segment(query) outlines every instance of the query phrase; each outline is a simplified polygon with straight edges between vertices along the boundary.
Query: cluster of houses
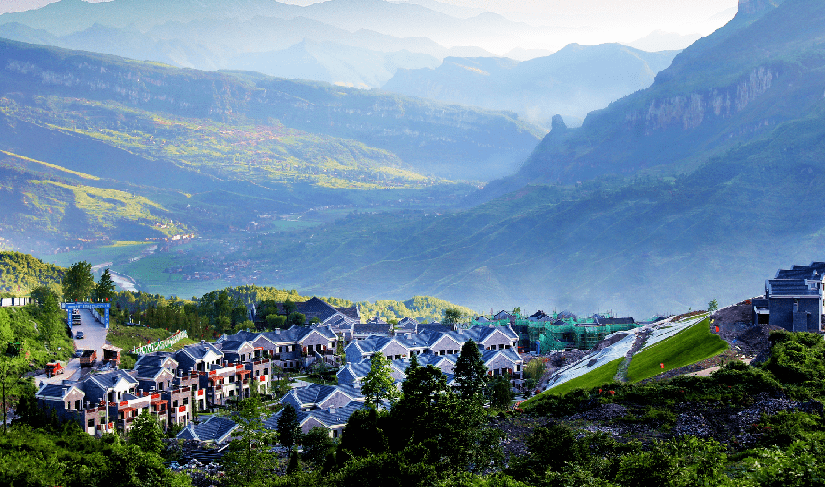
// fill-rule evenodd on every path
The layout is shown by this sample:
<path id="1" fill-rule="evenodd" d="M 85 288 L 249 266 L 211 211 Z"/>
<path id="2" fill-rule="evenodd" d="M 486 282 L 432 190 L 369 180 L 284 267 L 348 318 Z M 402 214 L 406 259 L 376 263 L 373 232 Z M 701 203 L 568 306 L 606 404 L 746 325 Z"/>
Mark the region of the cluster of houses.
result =
<path id="1" fill-rule="evenodd" d="M 201 410 L 223 405 L 234 397 L 248 397 L 254 383 L 263 394 L 269 390 L 272 370 L 271 360 L 259 352 L 228 348 L 223 350 L 214 344 L 201 342 L 187 346 L 176 352 L 157 352 L 141 356 L 132 370 L 117 369 L 88 374 L 77 380 L 64 380 L 58 383 L 43 383 L 35 396 L 41 407 L 52 410 L 61 420 L 78 422 L 88 433 L 97 435 L 114 431 L 129 432 L 137 415 L 146 410 L 164 425 L 187 425 L 192 421 L 194 408 Z"/>
<path id="2" fill-rule="evenodd" d="M 263 393 L 269 393 L 275 370 L 299 371 L 319 361 L 338 368 L 338 386 L 311 384 L 293 389 L 280 400 L 285 404 L 292 404 L 299 413 L 299 422 L 304 433 L 316 426 L 326 428 L 333 437 L 338 437 L 352 412 L 364 406 L 364 397 L 360 392 L 361 382 L 369 371 L 372 355 L 381 354 L 391 361 L 393 379 L 401 383 L 412 355 L 416 356 L 422 366 L 432 365 L 443 371 L 451 382 L 454 367 L 462 346 L 470 340 L 477 343 L 490 376 L 507 375 L 517 384 L 522 380 L 523 360 L 517 351 L 519 337 L 509 326 L 481 325 L 463 329 L 436 324 L 422 325 L 408 318 L 393 326 L 377 319 L 364 324 L 351 308 L 335 308 L 315 297 L 298 308 L 310 320 L 317 317 L 316 324 L 262 332 L 242 331 L 232 335 L 223 335 L 214 343 L 202 341 L 174 351 L 162 351 L 140 356 L 133 370 L 112 370 L 92 373 L 79 379 L 43 384 L 35 396 L 42 407 L 51 409 L 62 419 L 78 422 L 91 435 L 115 431 L 128 432 L 135 418 L 146 409 L 165 425 L 183 425 L 179 438 L 220 442 L 229 439 L 236 426 L 229 418 L 214 416 L 200 423 L 193 422 L 193 412 L 224 406 L 229 401 L 249 396 L 253 386 Z M 266 424 L 274 429 L 279 416 L 274 414 Z"/>

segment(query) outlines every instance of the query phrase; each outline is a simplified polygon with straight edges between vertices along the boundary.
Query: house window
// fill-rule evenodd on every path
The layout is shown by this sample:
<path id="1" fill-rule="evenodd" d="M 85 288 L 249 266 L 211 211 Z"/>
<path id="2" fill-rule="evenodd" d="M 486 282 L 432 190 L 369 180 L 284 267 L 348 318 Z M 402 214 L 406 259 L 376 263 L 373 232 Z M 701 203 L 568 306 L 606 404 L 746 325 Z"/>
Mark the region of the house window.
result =
<path id="1" fill-rule="evenodd" d="M 95 419 L 93 418 L 87 420 L 87 427 L 93 428 L 95 425 Z"/>
<path id="2" fill-rule="evenodd" d="M 158 385 L 158 390 L 164 390 L 164 384 L 163 382 L 159 382 Z"/>
<path id="3" fill-rule="evenodd" d="M 269 370 L 268 367 L 266 368 L 264 368 L 263 375 L 267 375 L 269 374 Z"/>
<path id="4" fill-rule="evenodd" d="M 229 397 L 233 397 L 234 395 L 234 390 L 230 390 L 229 393 Z"/>
<path id="5" fill-rule="evenodd" d="M 230 383 L 234 382 L 235 377 L 233 376 L 229 376 L 229 381 Z"/>
<path id="6" fill-rule="evenodd" d="M 178 401 L 176 400 L 174 400 L 172 404 L 173 409 L 178 407 Z"/>
<path id="7" fill-rule="evenodd" d="M 73 409 L 80 410 L 81 408 L 81 402 L 80 400 L 76 400 L 75 403 L 75 408 Z"/>
<path id="8" fill-rule="evenodd" d="M 184 397 L 183 400 L 183 405 L 188 405 L 188 397 Z"/>

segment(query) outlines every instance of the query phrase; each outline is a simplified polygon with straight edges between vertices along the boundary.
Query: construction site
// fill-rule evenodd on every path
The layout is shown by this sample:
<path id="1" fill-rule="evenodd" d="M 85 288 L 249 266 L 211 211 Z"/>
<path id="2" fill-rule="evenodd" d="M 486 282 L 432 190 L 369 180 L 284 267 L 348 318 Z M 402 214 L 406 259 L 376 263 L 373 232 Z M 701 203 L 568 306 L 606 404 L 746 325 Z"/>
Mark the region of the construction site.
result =
<path id="1" fill-rule="evenodd" d="M 470 325 L 494 324 L 500 326 L 510 325 L 519 336 L 519 346 L 521 351 L 534 351 L 538 353 L 546 353 L 563 350 L 590 350 L 611 334 L 636 328 L 646 323 L 637 322 L 631 317 L 616 318 L 609 312 L 595 315 L 585 318 L 579 318 L 569 313 L 560 313 L 554 312 L 548 315 L 540 311 L 529 317 L 524 317 L 517 313 L 500 313 L 488 321 L 473 321 Z"/>

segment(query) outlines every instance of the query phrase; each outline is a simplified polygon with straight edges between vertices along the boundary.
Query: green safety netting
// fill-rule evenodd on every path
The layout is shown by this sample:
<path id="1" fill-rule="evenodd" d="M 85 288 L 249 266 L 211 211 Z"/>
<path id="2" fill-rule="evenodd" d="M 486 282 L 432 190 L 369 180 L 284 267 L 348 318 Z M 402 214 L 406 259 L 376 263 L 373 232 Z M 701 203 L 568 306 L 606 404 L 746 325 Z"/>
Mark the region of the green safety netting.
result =
<path id="1" fill-rule="evenodd" d="M 596 323 L 595 319 L 591 317 L 580 319 L 553 313 L 551 321 L 532 321 L 517 315 L 512 323 L 513 328 L 519 335 L 520 346 L 528 349 L 532 343 L 539 342 L 542 351 L 572 349 L 590 349 L 607 336 L 616 332 L 629 330 L 641 326 L 637 323 L 601 325 Z M 484 323 L 472 322 L 473 325 L 493 324 L 497 326 L 505 326 L 511 323 L 508 319 Z"/>

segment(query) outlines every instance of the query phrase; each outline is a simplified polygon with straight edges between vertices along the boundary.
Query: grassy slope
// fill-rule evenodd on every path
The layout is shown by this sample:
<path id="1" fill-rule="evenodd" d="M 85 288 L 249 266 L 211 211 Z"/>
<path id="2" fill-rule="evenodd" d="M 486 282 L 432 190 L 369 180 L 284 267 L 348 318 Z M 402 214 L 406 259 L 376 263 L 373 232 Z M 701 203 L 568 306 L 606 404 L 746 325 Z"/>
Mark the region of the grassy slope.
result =
<path id="1" fill-rule="evenodd" d="M 672 369 L 686 366 L 717 355 L 728 348 L 728 344 L 718 336 L 710 332 L 710 322 L 706 319 L 693 326 L 635 355 L 628 368 L 628 379 L 632 382 L 637 382 L 660 374 Z M 664 369 L 659 365 L 664 363 Z"/>
<path id="2" fill-rule="evenodd" d="M 566 382 L 547 391 L 549 394 L 558 395 L 562 395 L 577 389 L 589 389 L 614 382 L 614 377 L 617 371 L 619 365 L 623 359 L 619 358 L 601 366 L 581 376 Z"/>

